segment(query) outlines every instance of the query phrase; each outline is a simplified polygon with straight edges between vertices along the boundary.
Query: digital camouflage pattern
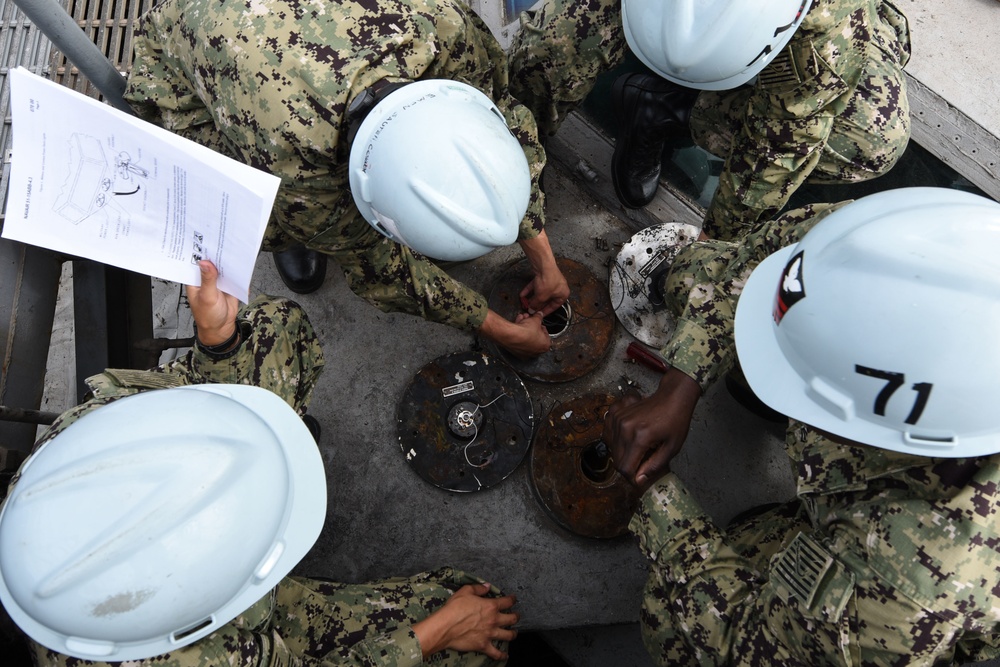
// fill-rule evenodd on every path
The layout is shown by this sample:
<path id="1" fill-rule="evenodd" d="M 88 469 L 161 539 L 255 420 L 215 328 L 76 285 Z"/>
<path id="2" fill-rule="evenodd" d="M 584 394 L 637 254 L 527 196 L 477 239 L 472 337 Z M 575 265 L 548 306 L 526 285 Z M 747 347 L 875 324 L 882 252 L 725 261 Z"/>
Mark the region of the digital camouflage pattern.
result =
<path id="1" fill-rule="evenodd" d="M 134 39 L 135 57 L 125 96 L 140 117 L 283 179 L 264 241 L 265 250 L 279 250 L 297 241 L 330 255 L 341 266 L 353 291 L 382 310 L 406 312 L 468 330 L 477 329 L 486 318 L 487 298 L 454 280 L 430 260 L 382 236 L 363 219 L 352 201 L 347 170 L 349 150 L 343 118 L 347 105 L 358 94 L 379 80 L 449 79 L 473 85 L 495 101 L 525 152 L 532 178 L 531 200 L 519 232 L 519 240 L 536 237 L 543 228 L 543 197 L 537 183 L 545 158 L 531 113 L 509 96 L 505 54 L 482 20 L 459 0 L 405 0 L 322 2 L 299 0 L 167 0 L 146 14 Z"/>
<path id="2" fill-rule="evenodd" d="M 790 421 L 785 448 L 797 478 L 797 499 L 719 529 L 674 473 L 668 473 L 644 495 L 630 526 L 651 566 L 640 615 L 645 646 L 657 664 L 775 666 L 945 664 L 978 661 L 1000 656 L 1000 530 L 996 515 L 1000 506 L 1000 455 L 967 459 L 935 459 L 834 442 L 804 424 Z M 664 351 L 669 361 L 707 387 L 735 363 L 733 321 L 737 300 L 752 269 L 771 252 L 796 241 L 841 203 L 796 210 L 761 226 L 740 242 L 700 241 L 681 251 L 665 282 L 669 309 L 683 322 Z"/>
<path id="3" fill-rule="evenodd" d="M 230 623 L 203 639 L 179 650 L 144 660 L 114 663 L 129 667 L 406 667 L 423 664 L 420 646 L 410 626 L 438 609 L 463 585 L 485 583 L 458 570 L 444 568 L 437 571 L 365 584 L 344 584 L 297 577 L 285 577 L 272 592 Z M 433 654 L 426 663 L 446 667 L 474 667 L 504 664 L 479 653 L 461 653 L 448 650 Z M 59 655 L 33 644 L 37 667 L 109 667 L 109 663 L 85 661 Z M 506 642 L 500 642 L 501 650 L 506 650 Z M 500 595 L 494 587 L 490 595 Z"/>
<path id="4" fill-rule="evenodd" d="M 668 364 L 696 380 L 704 391 L 737 365 L 732 322 L 739 296 L 753 268 L 766 257 L 779 249 L 797 241 L 820 220 L 849 202 L 845 201 L 837 204 L 817 204 L 790 211 L 757 229 L 739 242 L 716 240 L 698 241 L 682 249 L 665 275 L 661 287 L 667 309 L 674 317 L 676 327 L 670 339 L 660 352 Z"/>
<path id="5" fill-rule="evenodd" d="M 539 134 L 543 138 L 555 134 L 567 116 L 581 104 L 594 87 L 598 75 L 615 67 L 621 62 L 628 48 L 623 32 L 619 0 L 545 0 L 538 7 L 521 13 L 520 19 L 521 27 L 513 39 L 509 52 L 510 89 L 513 96 L 530 109 L 537 122 Z"/>
<path id="6" fill-rule="evenodd" d="M 702 226 L 708 236 L 725 240 L 737 238 L 779 211 L 795 190 L 808 180 L 827 183 L 844 183 L 869 179 L 887 172 L 900 157 L 908 141 L 910 129 L 905 77 L 901 70 L 910 56 L 909 32 L 905 17 L 887 2 L 876 0 L 816 0 L 785 50 L 764 69 L 754 85 L 723 92 L 704 91 L 699 95 L 691 116 L 692 138 L 698 145 L 725 160 L 719 186 Z M 510 62 L 512 93 L 535 112 L 543 136 L 556 130 L 567 114 L 580 104 L 593 87 L 597 75 L 619 64 L 627 48 L 621 25 L 620 0 L 546 0 L 537 11 L 522 14 L 522 28 L 511 47 Z"/>

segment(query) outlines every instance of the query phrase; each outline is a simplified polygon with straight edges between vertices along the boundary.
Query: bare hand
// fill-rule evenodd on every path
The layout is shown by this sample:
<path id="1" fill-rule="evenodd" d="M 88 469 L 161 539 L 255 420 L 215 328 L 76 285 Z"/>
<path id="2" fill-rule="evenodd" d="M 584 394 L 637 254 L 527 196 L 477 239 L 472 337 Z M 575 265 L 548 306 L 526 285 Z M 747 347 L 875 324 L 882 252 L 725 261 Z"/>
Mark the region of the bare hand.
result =
<path id="1" fill-rule="evenodd" d="M 643 492 L 669 470 L 669 463 L 680 450 L 688 433 L 693 412 L 701 393 L 700 385 L 684 373 L 672 368 L 663 376 L 656 392 L 646 398 L 641 398 L 637 392 L 630 392 L 612 406 L 605 417 L 603 439 L 610 449 L 618 472 Z"/>
<path id="2" fill-rule="evenodd" d="M 521 305 L 531 314 L 539 313 L 546 316 L 558 309 L 568 299 L 570 292 L 568 283 L 559 269 L 553 265 L 552 269 L 546 272 L 536 274 L 534 278 L 520 293 Z"/>
<path id="3" fill-rule="evenodd" d="M 514 335 L 508 337 L 506 341 L 500 341 L 508 351 L 515 356 L 522 359 L 527 359 L 535 357 L 549 351 L 551 344 L 551 339 L 542 322 L 543 317 L 541 313 L 530 315 L 521 312 L 514 321 Z"/>
<path id="4" fill-rule="evenodd" d="M 204 345 L 209 346 L 221 344 L 230 338 L 236 329 L 236 318 L 239 311 L 239 302 L 236 297 L 222 292 L 217 288 L 218 271 L 212 262 L 203 259 L 199 264 L 202 280 L 201 287 L 187 285 L 188 300 L 197 329 L 198 340 Z"/>
<path id="5" fill-rule="evenodd" d="M 543 325 L 541 312 L 531 316 L 525 313 L 518 314 L 513 322 L 508 321 L 490 309 L 484 322 L 479 331 L 481 335 L 495 342 L 515 356 L 522 359 L 529 359 L 547 352 L 551 346 L 551 339 Z"/>
<path id="6" fill-rule="evenodd" d="M 533 270 L 534 278 L 520 293 L 522 305 L 529 314 L 539 312 L 544 316 L 553 312 L 566 301 L 570 292 L 568 284 L 558 266 L 547 237 L 547 233 L 543 230 L 532 239 L 523 239 L 519 242 Z"/>
<path id="7" fill-rule="evenodd" d="M 493 641 L 512 641 L 516 636 L 516 631 L 509 628 L 519 620 L 518 614 L 510 610 L 517 600 L 513 595 L 496 598 L 483 597 L 491 590 L 487 584 L 465 585 L 454 593 L 445 605 L 423 620 L 413 625 L 413 630 L 420 643 L 424 658 L 444 649 L 451 649 L 461 652 L 473 651 L 483 653 L 495 660 L 507 659 L 507 655 L 494 645 Z"/>

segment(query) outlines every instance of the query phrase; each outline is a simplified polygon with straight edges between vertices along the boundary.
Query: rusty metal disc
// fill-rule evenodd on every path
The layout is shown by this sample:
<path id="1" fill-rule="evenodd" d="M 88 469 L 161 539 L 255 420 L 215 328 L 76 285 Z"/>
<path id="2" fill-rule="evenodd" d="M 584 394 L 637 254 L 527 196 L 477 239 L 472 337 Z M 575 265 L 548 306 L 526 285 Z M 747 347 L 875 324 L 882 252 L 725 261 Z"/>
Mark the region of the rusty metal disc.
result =
<path id="1" fill-rule="evenodd" d="M 565 382 L 580 378 L 595 368 L 604 358 L 612 341 L 615 319 L 607 289 L 584 265 L 568 258 L 557 258 L 557 263 L 568 283 L 571 291 L 566 307 L 546 317 L 545 324 L 552 338 L 551 348 L 548 352 L 532 359 L 518 359 L 493 342 L 484 340 L 484 346 L 492 353 L 504 359 L 523 377 L 543 382 Z M 513 264 L 503 272 L 490 293 L 488 306 L 502 317 L 512 321 L 522 311 L 519 294 L 533 277 L 530 263 L 525 259 Z"/>
<path id="2" fill-rule="evenodd" d="M 681 249 L 695 240 L 700 232 L 696 226 L 683 223 L 664 223 L 645 228 L 634 235 L 619 251 L 609 277 L 609 292 L 615 314 L 626 330 L 638 340 L 655 348 L 661 348 L 670 340 L 675 324 L 672 317 L 665 307 L 662 294 L 658 293 L 660 281 Z"/>
<path id="3" fill-rule="evenodd" d="M 408 463 L 422 478 L 440 488 L 458 492 L 480 491 L 496 484 L 512 473 L 523 459 L 529 447 L 534 422 L 533 407 L 523 382 L 509 366 L 494 357 L 478 352 L 460 352 L 441 357 L 423 367 L 415 376 L 406 390 L 397 412 L 397 433 L 401 449 Z"/>
<path id="4" fill-rule="evenodd" d="M 595 538 L 611 538 L 624 534 L 640 496 L 638 490 L 615 471 L 610 455 L 601 439 L 605 413 L 615 400 L 612 395 L 592 394 L 557 404 L 542 422 L 534 438 L 531 457 L 531 478 L 536 495 L 547 512 L 559 525 L 578 535 Z"/>

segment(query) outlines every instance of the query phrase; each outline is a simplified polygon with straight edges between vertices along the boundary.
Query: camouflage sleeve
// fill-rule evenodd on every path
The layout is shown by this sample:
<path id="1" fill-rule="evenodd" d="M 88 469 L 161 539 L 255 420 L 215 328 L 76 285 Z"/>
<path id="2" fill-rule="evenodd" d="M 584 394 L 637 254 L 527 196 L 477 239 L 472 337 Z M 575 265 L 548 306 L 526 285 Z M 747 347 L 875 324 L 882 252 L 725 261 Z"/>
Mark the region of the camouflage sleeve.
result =
<path id="1" fill-rule="evenodd" d="M 528 163 L 531 180 L 531 192 L 527 211 L 520 224 L 518 240 L 524 240 L 536 237 L 544 229 L 544 195 L 540 189 L 540 176 L 546 162 L 546 155 L 538 137 L 538 130 L 530 111 L 523 105 L 507 95 L 498 102 L 498 106 L 504 113 L 509 129 L 521 145 Z"/>
<path id="2" fill-rule="evenodd" d="M 252 385 L 267 389 L 278 395 L 301 414 L 306 411 L 312 391 L 325 363 L 320 344 L 306 313 L 296 302 L 284 298 L 260 295 L 241 309 L 237 321 L 241 331 L 241 342 L 233 352 L 222 355 L 210 355 L 197 346 L 181 358 L 152 370 L 184 379 L 186 384 L 221 383 Z"/>
<path id="3" fill-rule="evenodd" d="M 676 327 L 669 341 L 661 350 L 661 354 L 669 365 L 683 372 L 698 382 L 704 391 L 733 367 L 736 359 L 733 325 L 737 301 L 744 285 L 751 272 L 764 258 L 781 248 L 797 241 L 817 222 L 847 202 L 835 204 L 819 204 L 793 210 L 763 225 L 740 242 L 713 240 L 697 242 L 680 251 L 666 278 L 663 290 L 667 307 L 676 317 Z"/>
<path id="4" fill-rule="evenodd" d="M 170 45 L 158 40 L 156 36 L 170 34 L 172 19 L 165 13 L 174 5 L 164 5 L 149 11 L 143 17 L 133 39 L 134 57 L 124 97 L 139 117 L 172 131 L 180 133 L 213 122 L 210 112 L 194 90 L 190 87 L 187 76 L 178 69 L 180 61 L 170 56 Z"/>
<path id="5" fill-rule="evenodd" d="M 455 591 L 467 584 L 484 583 L 482 579 L 452 568 L 446 567 L 431 572 L 358 584 L 353 584 L 300 577 L 285 578 L 277 593 L 277 604 L 272 626 L 292 655 L 299 656 L 307 666 L 362 665 L 370 667 L 405 667 L 423 664 L 421 647 L 412 627 L 444 606 Z M 483 654 L 447 649 L 434 655 L 428 662 L 445 667 L 471 667 L 497 664 Z M 496 587 L 491 587 L 490 596 L 503 595 Z M 499 642 L 502 651 L 507 643 Z"/>
<path id="6" fill-rule="evenodd" d="M 233 354 L 217 360 L 196 347 L 175 361 L 147 371 L 130 369 L 111 369 L 87 379 L 91 399 L 62 413 L 35 443 L 34 450 L 53 438 L 87 413 L 120 398 L 144 391 L 191 384 L 220 383 L 251 384 L 269 389 L 280 396 L 301 414 L 307 407 L 314 386 L 324 366 L 323 353 L 314 330 L 305 313 L 295 302 L 279 297 L 259 296 L 241 310 L 238 320 L 243 328 L 244 338 Z"/>
<path id="7" fill-rule="evenodd" d="M 430 321 L 449 325 L 467 331 L 477 330 L 485 320 L 488 309 L 487 298 L 453 278 L 428 258 L 386 238 L 372 230 L 369 241 L 362 245 L 343 250 L 326 251 L 338 264 L 343 271 L 353 292 L 384 312 L 401 312 L 419 316 Z"/>
<path id="8" fill-rule="evenodd" d="M 854 575 L 809 532 L 808 522 L 767 511 L 741 539 L 757 537 L 764 541 L 769 558 L 753 558 L 746 544 L 738 545 L 729 532 L 716 527 L 676 476 L 670 473 L 646 492 L 630 525 L 650 563 L 650 575 L 645 588 L 640 616 L 644 643 L 656 664 L 732 664 L 734 660 L 744 665 L 855 664 L 850 658 L 858 647 L 849 645 L 858 637 L 848 629 L 848 619 L 856 619 Z M 890 664 L 879 660 L 865 664 Z M 890 627 L 889 617 L 879 616 Z"/>
<path id="9" fill-rule="evenodd" d="M 766 660 L 750 660 L 735 650 L 732 639 L 752 606 L 759 574 L 726 543 L 725 537 L 673 472 L 669 473 L 645 493 L 628 527 L 638 540 L 640 549 L 649 561 L 650 574 L 644 589 L 640 616 L 643 641 L 655 665 L 686 664 L 717 665 L 730 664 L 732 655 L 740 655 L 739 664 L 777 664 Z"/>

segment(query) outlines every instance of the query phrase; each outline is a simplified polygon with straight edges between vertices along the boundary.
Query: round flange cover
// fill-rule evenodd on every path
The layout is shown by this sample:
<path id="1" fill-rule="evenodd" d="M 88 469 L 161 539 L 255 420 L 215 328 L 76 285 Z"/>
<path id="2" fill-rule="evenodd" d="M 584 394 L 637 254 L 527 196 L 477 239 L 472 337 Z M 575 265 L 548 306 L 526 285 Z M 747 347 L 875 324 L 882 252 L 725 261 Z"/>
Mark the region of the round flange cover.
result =
<path id="1" fill-rule="evenodd" d="M 607 448 L 602 441 L 604 415 L 615 400 L 613 396 L 594 393 L 556 404 L 542 422 L 534 438 L 531 457 L 531 478 L 536 495 L 547 512 L 559 525 L 578 535 L 595 538 L 611 538 L 624 534 L 640 496 L 638 489 L 627 481 L 615 470 Z"/>
<path id="2" fill-rule="evenodd" d="M 683 223 L 664 223 L 645 228 L 634 235 L 620 250 L 610 272 L 609 291 L 615 314 L 626 330 L 638 340 L 654 348 L 661 348 L 668 343 L 675 327 L 673 318 L 665 308 L 662 294 L 658 293 L 658 283 L 681 249 L 698 238 L 699 230 L 696 226 Z"/>
<path id="3" fill-rule="evenodd" d="M 608 294 L 602 283 L 582 264 L 570 259 L 557 257 L 556 262 L 570 286 L 570 295 L 566 306 L 544 318 L 551 337 L 550 351 L 528 360 L 516 358 L 494 342 L 483 339 L 483 344 L 490 352 L 502 358 L 523 377 L 543 382 L 565 382 L 580 378 L 595 368 L 604 358 L 612 341 L 615 319 Z M 489 307 L 502 317 L 512 320 L 523 311 L 519 294 L 533 278 L 532 267 L 526 258 L 513 264 L 504 271 L 493 288 L 488 299 Z"/>
<path id="4" fill-rule="evenodd" d="M 529 447 L 534 422 L 532 405 L 524 384 L 513 370 L 501 361 L 480 352 L 460 352 L 441 357 L 423 367 L 416 375 L 406 390 L 397 412 L 397 432 L 401 449 L 411 467 L 425 480 L 443 489 L 459 492 L 477 491 L 493 486 L 511 474 L 523 459 Z"/>

